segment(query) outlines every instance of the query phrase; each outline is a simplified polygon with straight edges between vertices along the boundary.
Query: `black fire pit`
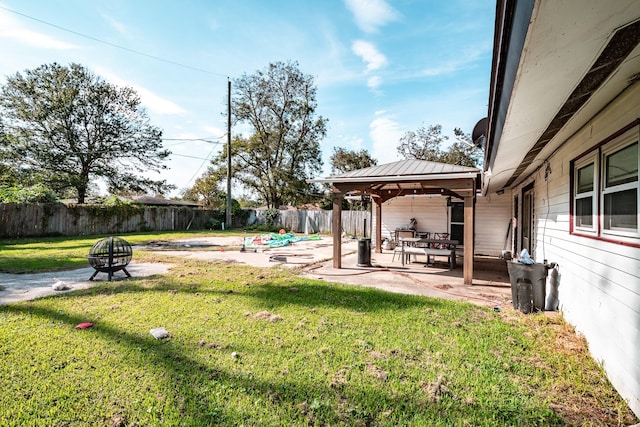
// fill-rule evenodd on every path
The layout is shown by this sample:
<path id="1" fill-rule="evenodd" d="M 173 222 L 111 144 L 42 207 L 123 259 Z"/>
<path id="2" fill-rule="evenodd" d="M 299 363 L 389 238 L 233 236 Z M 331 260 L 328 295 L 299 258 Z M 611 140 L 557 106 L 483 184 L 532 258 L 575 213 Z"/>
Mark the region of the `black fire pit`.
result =
<path id="1" fill-rule="evenodd" d="M 93 280 L 96 275 L 100 272 L 108 273 L 108 280 L 111 281 L 113 273 L 122 270 L 128 277 L 132 276 L 127 272 L 126 267 L 130 262 L 132 258 L 132 247 L 127 241 L 121 238 L 112 236 L 100 240 L 94 244 L 89 253 L 88 258 L 89 264 L 96 270 L 89 280 Z"/>

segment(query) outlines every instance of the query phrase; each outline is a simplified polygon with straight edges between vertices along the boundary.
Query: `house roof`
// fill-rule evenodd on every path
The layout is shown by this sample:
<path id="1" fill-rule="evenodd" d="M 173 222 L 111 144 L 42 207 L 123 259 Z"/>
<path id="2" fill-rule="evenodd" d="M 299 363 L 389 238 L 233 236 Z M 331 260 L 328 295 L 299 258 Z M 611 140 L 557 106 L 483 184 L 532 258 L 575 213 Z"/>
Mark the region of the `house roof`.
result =
<path id="1" fill-rule="evenodd" d="M 408 194 L 437 194 L 461 197 L 475 192 L 475 187 L 480 170 L 475 168 L 428 161 L 411 159 L 356 170 L 338 175 L 334 175 L 321 179 L 310 180 L 314 182 L 332 183 L 335 192 L 358 194 L 368 194 L 379 197 L 384 201 L 390 198 Z"/>
<path id="2" fill-rule="evenodd" d="M 640 68 L 640 3 L 636 0 L 619 0 L 612 2 L 593 0 L 554 2 L 538 0 L 498 0 L 496 20 L 484 168 L 483 193 L 491 193 L 520 183 L 544 163 L 547 158 L 572 135 L 587 124 L 589 120 L 630 85 L 638 80 Z"/>
<path id="3" fill-rule="evenodd" d="M 198 203 L 194 202 L 176 200 L 166 199 L 161 197 L 145 196 L 140 196 L 138 197 L 134 197 L 133 200 L 136 203 L 145 205 L 166 206 L 177 206 L 198 207 L 202 206 Z"/>

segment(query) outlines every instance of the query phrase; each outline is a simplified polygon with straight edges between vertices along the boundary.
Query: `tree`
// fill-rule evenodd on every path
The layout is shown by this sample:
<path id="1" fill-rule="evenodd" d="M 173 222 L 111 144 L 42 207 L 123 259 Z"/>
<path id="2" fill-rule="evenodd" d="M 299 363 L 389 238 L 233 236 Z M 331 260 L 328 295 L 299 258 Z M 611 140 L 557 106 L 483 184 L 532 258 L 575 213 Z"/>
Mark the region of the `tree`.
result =
<path id="1" fill-rule="evenodd" d="M 8 150 L 7 149 L 11 142 L 11 135 L 8 134 L 0 116 L 0 185 L 7 187 L 8 186 L 13 186 L 28 185 L 33 183 L 26 181 L 26 176 L 17 165 L 15 155 Z"/>
<path id="2" fill-rule="evenodd" d="M 193 186 L 182 193 L 185 200 L 202 201 L 205 206 L 216 206 L 220 205 L 220 194 L 222 194 L 220 188 L 226 179 L 226 171 L 210 167 L 201 177 L 197 178 Z M 225 200 L 225 207 L 226 205 L 226 198 Z"/>
<path id="3" fill-rule="evenodd" d="M 372 166 L 377 165 L 377 160 L 371 157 L 366 149 L 364 149 L 357 151 L 348 150 L 340 147 L 334 147 L 334 151 L 330 158 L 331 166 L 331 174 L 342 173 L 346 173 L 355 170 L 366 168 Z"/>
<path id="4" fill-rule="evenodd" d="M 276 62 L 252 75 L 244 75 L 233 83 L 232 115 L 234 122 L 247 124 L 251 129 L 249 136 L 236 136 L 232 142 L 233 175 L 245 188 L 253 190 L 264 200 L 268 207 L 278 207 L 283 204 L 296 205 L 308 201 L 315 187 L 305 181 L 320 172 L 322 164 L 320 142 L 326 134 L 326 119 L 316 115 L 316 90 L 313 77 L 302 73 L 295 62 Z M 226 148 L 213 162 L 218 170 L 225 169 Z"/>
<path id="5" fill-rule="evenodd" d="M 473 145 L 471 136 L 470 134 L 466 134 L 459 128 L 454 128 L 455 142 L 451 144 L 448 151 L 444 152 L 441 161 L 445 163 L 471 167 L 480 167 L 483 151 L 479 148 Z"/>
<path id="6" fill-rule="evenodd" d="M 408 131 L 400 138 L 400 144 L 397 149 L 399 153 L 406 159 L 412 159 L 434 161 L 440 161 L 442 155 L 441 144 L 449 138 L 441 133 L 442 129 L 441 125 L 432 125 L 427 128 L 423 126 L 416 131 Z"/>
<path id="7" fill-rule="evenodd" d="M 7 153 L 15 157 L 20 168 L 39 175 L 47 186 L 58 191 L 74 188 L 79 203 L 84 203 L 90 184 L 98 178 L 105 179 L 110 191 L 151 191 L 162 193 L 174 188 L 163 182 L 140 176 L 143 171 L 156 171 L 166 168 L 162 163 L 170 153 L 162 147 L 161 130 L 151 125 L 135 91 L 129 87 L 120 88 L 108 83 L 79 64 L 72 64 L 68 67 L 53 63 L 10 76 L 0 92 L 0 111 L 7 131 L 11 136 L 4 148 Z"/>
<path id="8" fill-rule="evenodd" d="M 331 174 L 341 174 L 377 165 L 377 160 L 371 157 L 366 148 L 359 151 L 349 150 L 339 147 L 335 147 L 330 158 L 331 170 Z M 333 199 L 331 195 L 329 184 L 323 184 L 323 196 L 320 202 L 320 208 L 330 211 L 333 207 Z M 363 206 L 361 202 L 353 202 L 343 198 L 342 201 L 342 210 L 362 210 Z"/>
<path id="9" fill-rule="evenodd" d="M 397 151 L 406 159 L 411 159 L 426 160 L 463 166 L 478 167 L 480 163 L 482 154 L 482 150 L 474 146 L 471 141 L 471 136 L 465 133 L 459 128 L 454 128 L 454 135 L 456 139 L 446 150 L 441 149 L 441 144 L 449 139 L 447 136 L 442 135 L 442 129 L 441 125 L 433 125 L 426 128 L 421 126 L 416 132 L 410 131 L 406 132 L 401 138 Z"/>

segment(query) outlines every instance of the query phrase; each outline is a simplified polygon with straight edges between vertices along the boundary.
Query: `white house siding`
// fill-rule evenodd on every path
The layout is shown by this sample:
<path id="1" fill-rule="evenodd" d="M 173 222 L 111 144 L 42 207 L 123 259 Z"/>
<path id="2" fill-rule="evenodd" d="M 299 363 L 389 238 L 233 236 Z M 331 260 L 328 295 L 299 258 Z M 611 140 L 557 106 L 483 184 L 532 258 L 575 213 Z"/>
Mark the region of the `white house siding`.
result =
<path id="1" fill-rule="evenodd" d="M 474 229 L 475 239 L 475 255 L 500 256 L 503 249 L 504 249 L 507 230 L 509 226 L 511 215 L 511 196 L 506 192 L 502 195 L 495 194 L 476 198 L 475 215 L 475 225 Z"/>
<path id="2" fill-rule="evenodd" d="M 441 196 L 404 196 L 389 200 L 382 205 L 382 238 L 393 238 L 395 229 L 408 225 L 411 218 L 415 218 L 417 222 L 417 230 L 435 233 L 442 233 L 449 232 L 450 211 L 446 204 L 446 198 Z M 499 256 L 503 248 L 506 232 L 510 217 L 510 197 L 506 194 L 501 196 L 493 195 L 489 197 L 478 197 L 476 204 L 475 244 L 475 255 Z M 372 230 L 375 230 L 377 219 L 374 214 L 372 221 Z"/>
<path id="3" fill-rule="evenodd" d="M 636 414 L 640 414 L 640 249 L 569 234 L 569 215 L 570 193 L 569 183 L 570 161 L 633 121 L 640 116 L 640 85 L 636 85 L 622 94 L 603 111 L 593 118 L 590 123 L 570 138 L 549 160 L 551 172 L 545 181 L 546 164 L 541 165 L 537 172 L 513 190 L 513 194 L 521 194 L 521 188 L 534 180 L 535 240 L 534 258 L 539 261 L 545 259 L 559 264 L 560 279 L 559 292 L 560 309 L 567 320 L 586 337 L 591 352 L 595 359 L 602 363 L 612 383 Z"/>
<path id="4" fill-rule="evenodd" d="M 396 228 L 402 228 L 409 225 L 411 217 L 417 219 L 417 231 L 427 231 L 433 233 L 442 233 L 448 231 L 448 209 L 446 205 L 446 198 L 439 196 L 417 196 L 408 196 L 396 197 L 382 204 L 382 238 L 388 238 L 393 237 Z M 374 215 L 372 221 L 373 231 L 375 229 L 377 221 L 374 208 Z"/>

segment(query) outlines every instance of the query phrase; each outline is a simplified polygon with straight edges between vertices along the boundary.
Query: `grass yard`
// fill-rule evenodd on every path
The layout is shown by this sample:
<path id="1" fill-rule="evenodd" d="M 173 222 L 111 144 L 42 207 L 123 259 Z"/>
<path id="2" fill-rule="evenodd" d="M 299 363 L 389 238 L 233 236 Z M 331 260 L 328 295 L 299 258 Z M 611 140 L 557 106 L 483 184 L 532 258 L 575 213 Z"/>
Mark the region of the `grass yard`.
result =
<path id="1" fill-rule="evenodd" d="M 91 248 L 97 241 L 106 236 L 86 236 L 74 238 L 64 237 L 7 239 L 0 240 L 0 272 L 17 274 L 24 273 L 33 273 L 73 269 L 87 266 L 87 256 Z M 234 232 L 211 232 L 194 231 L 190 232 L 144 233 L 121 235 L 126 241 L 133 245 L 146 244 L 153 241 L 162 241 L 213 236 L 233 236 Z M 145 259 L 143 251 L 136 251 L 136 259 Z"/>
<path id="2" fill-rule="evenodd" d="M 331 284 L 302 278 L 289 270 L 267 269 L 147 255 L 135 254 L 178 265 L 166 275 L 106 283 L 97 287 L 33 301 L 0 306 L 0 425 L 5 426 L 204 426 L 208 425 L 249 426 L 335 425 L 364 426 L 628 425 L 637 421 L 587 352 L 585 344 L 558 316 L 526 315 L 509 310 L 495 312 L 475 305 Z M 156 341 L 148 331 L 163 326 L 172 337 Z M 93 322 L 92 329 L 74 329 L 80 322 Z M 71 250 L 86 245 L 75 239 L 68 243 Z"/>

